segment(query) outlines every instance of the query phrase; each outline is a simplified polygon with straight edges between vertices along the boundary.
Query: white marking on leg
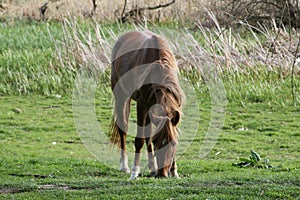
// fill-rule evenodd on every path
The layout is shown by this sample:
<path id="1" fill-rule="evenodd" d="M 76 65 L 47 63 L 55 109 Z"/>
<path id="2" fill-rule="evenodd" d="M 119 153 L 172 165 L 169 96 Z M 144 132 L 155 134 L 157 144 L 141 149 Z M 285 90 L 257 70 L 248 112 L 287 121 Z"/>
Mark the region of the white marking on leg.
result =
<path id="1" fill-rule="evenodd" d="M 176 162 L 174 160 L 173 162 L 175 162 L 175 163 L 172 163 L 173 167 L 172 165 L 170 172 L 171 177 L 178 178 L 180 178 L 178 173 L 177 170 L 177 166 Z"/>
<path id="2" fill-rule="evenodd" d="M 180 178 L 178 173 L 177 170 L 173 170 L 175 171 L 171 172 L 171 177 L 178 178 Z"/>
<path id="3" fill-rule="evenodd" d="M 152 176 L 156 176 L 157 172 L 157 167 L 158 169 L 157 164 L 156 158 L 153 154 L 153 152 L 149 152 L 148 155 L 148 166 L 150 171 L 150 175 Z"/>
<path id="4" fill-rule="evenodd" d="M 121 150 L 120 166 L 120 170 L 121 172 L 130 173 L 130 170 L 128 166 L 128 157 L 126 153 Z"/>
<path id="5" fill-rule="evenodd" d="M 130 179 L 132 180 L 137 179 L 139 174 L 140 174 L 140 166 L 136 166 L 134 165 L 133 164 L 132 171 Z"/>

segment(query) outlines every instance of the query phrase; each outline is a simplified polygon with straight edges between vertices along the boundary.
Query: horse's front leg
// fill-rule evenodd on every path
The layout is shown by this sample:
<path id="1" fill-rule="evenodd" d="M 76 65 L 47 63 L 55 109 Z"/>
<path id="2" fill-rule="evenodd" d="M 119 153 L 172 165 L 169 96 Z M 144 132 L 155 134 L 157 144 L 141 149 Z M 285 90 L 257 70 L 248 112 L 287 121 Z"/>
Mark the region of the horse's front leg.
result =
<path id="1" fill-rule="evenodd" d="M 135 139 L 134 146 L 135 144 L 135 155 L 134 162 L 132 167 L 132 171 L 130 179 L 132 180 L 138 178 L 138 177 L 140 173 L 140 157 L 142 146 L 143 148 L 145 138 L 139 136 L 139 133 L 138 135 Z"/>

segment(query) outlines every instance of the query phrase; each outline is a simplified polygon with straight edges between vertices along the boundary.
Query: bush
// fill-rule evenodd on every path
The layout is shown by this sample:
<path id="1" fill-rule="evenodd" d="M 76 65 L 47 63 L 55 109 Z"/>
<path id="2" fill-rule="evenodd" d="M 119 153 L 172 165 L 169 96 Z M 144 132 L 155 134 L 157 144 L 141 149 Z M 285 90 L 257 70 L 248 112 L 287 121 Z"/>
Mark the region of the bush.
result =
<path id="1" fill-rule="evenodd" d="M 218 14 L 219 21 L 227 25 L 232 25 L 233 23 L 246 22 L 253 25 L 257 26 L 257 23 L 267 25 L 271 23 L 276 23 L 277 26 L 285 26 L 291 28 L 300 28 L 300 8 L 298 0 L 237 0 L 226 0 L 220 2 L 215 9 Z"/>

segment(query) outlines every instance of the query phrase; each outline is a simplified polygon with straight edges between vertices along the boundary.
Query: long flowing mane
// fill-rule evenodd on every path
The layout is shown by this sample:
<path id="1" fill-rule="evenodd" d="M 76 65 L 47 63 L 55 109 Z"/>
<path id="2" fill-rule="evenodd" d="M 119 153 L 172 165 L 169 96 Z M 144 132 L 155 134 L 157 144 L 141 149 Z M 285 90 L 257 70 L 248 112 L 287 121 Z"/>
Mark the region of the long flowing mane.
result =
<path id="1" fill-rule="evenodd" d="M 161 50 L 161 52 L 165 56 L 160 59 L 162 60 L 157 60 L 148 65 L 157 65 L 152 67 L 148 66 L 142 71 L 136 79 L 132 80 L 135 88 L 141 88 L 146 80 L 150 74 L 155 74 L 158 69 L 157 67 L 159 64 L 160 76 L 155 78 L 162 78 L 161 83 L 163 84 L 152 84 L 151 87 L 148 87 L 147 95 L 148 101 L 155 99 L 156 102 L 151 102 L 157 104 L 158 104 L 163 106 L 167 113 L 171 113 L 171 110 L 177 110 L 181 115 L 181 108 L 185 101 L 185 96 L 179 84 L 177 67 L 175 60 L 172 54 L 165 50 Z M 117 144 L 120 142 L 119 137 L 117 133 L 118 129 L 114 124 L 114 119 L 111 125 L 111 132 L 117 134 L 112 134 L 111 140 L 113 144 Z M 177 131 L 171 131 L 167 122 L 166 127 L 165 134 L 168 134 L 169 141 L 175 140 L 179 137 Z M 160 138 L 164 138 L 162 135 Z M 114 114 L 117 115 L 117 113 Z"/>

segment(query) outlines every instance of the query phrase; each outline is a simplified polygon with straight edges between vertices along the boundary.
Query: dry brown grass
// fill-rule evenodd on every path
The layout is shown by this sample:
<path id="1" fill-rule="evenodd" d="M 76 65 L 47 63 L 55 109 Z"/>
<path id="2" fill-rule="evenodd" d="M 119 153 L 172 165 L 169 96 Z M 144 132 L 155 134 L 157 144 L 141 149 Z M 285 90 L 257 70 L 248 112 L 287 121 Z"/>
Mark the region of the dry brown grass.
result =
<path id="1" fill-rule="evenodd" d="M 204 17 L 203 12 L 203 7 L 212 5 L 206 0 L 196 1 L 198 0 L 177 0 L 172 6 L 152 11 L 145 11 L 144 16 L 148 19 L 153 20 L 176 19 L 184 21 L 189 20 L 196 21 Z M 50 0 L 46 15 L 47 19 L 52 20 L 60 20 L 62 16 L 90 17 L 92 9 L 92 1 L 86 0 Z M 0 3 L 3 6 L 0 10 L 0 17 L 13 19 L 18 18 L 23 18 L 39 20 L 40 16 L 39 8 L 47 1 L 43 0 L 18 0 L 14 1 L 6 0 L 2 0 Z M 100 1 L 96 1 L 97 5 L 95 16 L 98 21 L 113 21 L 117 19 L 116 16 L 122 12 L 124 1 L 118 0 L 114 0 Z M 147 1 L 145 0 L 128 0 L 127 8 L 125 12 L 137 7 L 154 6 L 170 2 L 170 0 Z"/>
<path id="2" fill-rule="evenodd" d="M 239 26 L 240 22 L 246 22 L 252 25 L 262 24 L 271 26 L 274 20 L 277 25 L 281 25 L 293 27 L 299 27 L 299 22 L 300 4 L 295 0 L 282 0 L 274 2 L 267 0 L 243 0 L 239 1 L 231 0 L 226 0 L 222 1 L 216 0 L 176 0 L 176 2 L 170 6 L 153 10 L 144 10 L 139 17 L 133 15 L 130 20 L 140 22 L 146 20 L 152 22 L 171 20 L 176 20 L 179 22 L 192 24 L 200 21 L 203 26 L 211 27 L 215 24 L 205 9 L 211 10 L 218 20 L 218 23 L 223 26 Z M 48 8 L 45 14 L 47 20 L 61 20 L 63 16 L 91 17 L 93 8 L 92 0 L 49 0 Z M 41 20 L 39 9 L 47 0 L 0 0 L 0 18 L 5 19 L 25 18 L 35 20 Z M 106 0 L 104 1 L 96 0 L 97 8 L 94 17 L 99 21 L 115 21 L 120 18 L 124 5 L 124 0 Z M 139 0 L 127 0 L 127 4 L 125 13 L 133 9 L 161 5 L 171 2 L 171 0 L 159 0 L 155 1 Z M 283 2 L 291 2 L 289 5 Z"/>
<path id="3" fill-rule="evenodd" d="M 207 28 L 198 23 L 196 32 L 201 35 L 201 47 L 189 31 L 185 32 L 181 35 L 181 31 L 163 29 L 153 29 L 158 33 L 162 30 L 161 34 L 170 39 L 180 68 L 186 70 L 196 70 L 203 74 L 203 71 L 212 66 L 219 72 L 226 70 L 236 73 L 247 73 L 252 70 L 256 73 L 264 67 L 269 71 L 276 71 L 282 76 L 286 77 L 291 75 L 293 65 L 295 65 L 294 72 L 296 75 L 300 75 L 300 49 L 296 47 L 299 41 L 300 35 L 297 31 L 293 31 L 289 32 L 283 29 L 278 29 L 274 23 L 273 29 L 251 27 L 249 24 L 244 24 L 244 28 L 248 29 L 247 34 L 250 39 L 246 39 L 241 35 L 245 32 L 240 32 L 230 28 L 224 28 L 220 26 L 213 13 L 209 12 L 211 19 L 215 24 L 215 28 Z M 96 38 L 80 29 L 80 27 L 75 20 L 69 21 L 65 19 L 64 24 L 65 36 L 63 44 L 63 48 L 58 47 L 57 51 L 61 55 L 71 55 L 71 57 L 67 57 L 68 62 L 64 63 L 64 58 L 59 59 L 63 67 L 66 63 L 66 67 L 75 66 L 79 63 L 91 69 L 98 69 L 105 70 L 109 65 L 110 53 L 113 43 L 121 33 L 115 30 L 109 30 L 109 38 L 102 33 L 102 28 L 100 24 L 95 21 L 95 30 Z"/>

